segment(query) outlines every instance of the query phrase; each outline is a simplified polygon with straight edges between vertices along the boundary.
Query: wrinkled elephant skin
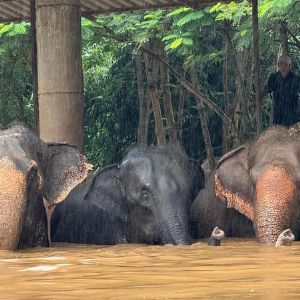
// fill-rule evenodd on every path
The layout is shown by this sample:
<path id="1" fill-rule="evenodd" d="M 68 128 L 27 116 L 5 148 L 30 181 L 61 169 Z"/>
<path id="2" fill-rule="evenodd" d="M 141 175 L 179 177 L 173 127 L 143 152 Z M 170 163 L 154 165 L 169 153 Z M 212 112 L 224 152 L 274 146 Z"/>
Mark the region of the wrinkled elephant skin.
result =
<path id="1" fill-rule="evenodd" d="M 298 128 L 288 128 L 281 126 L 275 126 L 268 129 L 258 137 L 258 139 L 227 154 L 220 160 L 216 173 L 216 194 L 222 200 L 224 200 L 228 207 L 232 207 L 253 221 L 256 236 L 258 241 L 262 243 L 274 244 L 282 231 L 289 228 L 295 233 L 296 238 L 299 237 L 299 230 L 298 219 L 300 215 L 300 201 L 299 197 L 300 177 L 300 132 Z"/>
<path id="2" fill-rule="evenodd" d="M 98 243 L 112 243 L 123 242 L 161 244 L 187 244 L 191 242 L 188 224 L 189 208 L 195 196 L 204 183 L 203 170 L 194 162 L 189 160 L 181 150 L 173 146 L 161 146 L 157 147 L 146 147 L 134 148 L 127 153 L 120 164 L 106 168 L 95 174 L 93 180 L 88 179 L 75 190 L 70 195 L 52 216 L 56 221 L 65 219 L 61 215 L 77 215 L 73 219 L 81 220 L 82 227 L 77 229 L 77 236 L 70 236 L 67 232 L 57 233 L 58 222 L 52 225 L 54 240 L 59 241 L 93 242 L 91 237 L 84 233 L 86 229 L 83 220 L 90 217 L 106 228 L 113 238 L 109 241 L 102 239 L 100 233 L 97 239 Z M 87 225 L 95 235 L 103 231 L 94 225 Z M 77 200 L 70 201 L 70 197 Z M 74 212 L 68 214 L 69 209 Z M 86 224 L 91 224 L 87 219 Z"/>
<path id="3" fill-rule="evenodd" d="M 62 242 L 88 244 L 117 244 L 126 242 L 128 234 L 128 221 L 129 215 L 125 200 L 117 185 L 118 183 L 115 179 L 119 171 L 118 166 L 114 165 L 98 171 L 93 174 L 71 191 L 67 198 L 56 206 L 51 219 L 51 241 L 56 242 Z M 99 197 L 104 201 L 98 201 Z M 92 203 L 97 202 L 97 206 Z"/>
<path id="4" fill-rule="evenodd" d="M 213 230 L 216 226 L 225 231 L 225 237 L 248 237 L 246 238 L 254 237 L 253 222 L 246 217 L 246 212 L 251 212 L 252 210 L 251 206 L 238 194 L 234 194 L 231 192 L 224 189 L 218 181 L 213 170 L 209 175 L 205 182 L 205 188 L 200 191 L 192 205 L 190 212 L 191 231 L 193 239 L 198 239 L 209 238 Z M 221 188 L 222 193 L 219 197 L 226 197 L 226 201 L 221 201 L 216 195 Z M 245 213 L 241 214 L 233 204 L 238 203 L 239 208 Z M 235 201 L 236 196 L 239 198 L 239 202 Z"/>
<path id="5" fill-rule="evenodd" d="M 47 230 L 47 218 L 43 203 L 43 198 L 48 200 L 50 204 L 54 204 L 64 199 L 74 187 L 86 178 L 90 166 L 86 164 L 85 160 L 74 147 L 64 144 L 48 145 L 41 140 L 27 128 L 20 124 L 13 124 L 6 129 L 0 131 L 0 245 L 0 249 L 13 249 L 22 248 L 40 245 L 48 245 Z"/>

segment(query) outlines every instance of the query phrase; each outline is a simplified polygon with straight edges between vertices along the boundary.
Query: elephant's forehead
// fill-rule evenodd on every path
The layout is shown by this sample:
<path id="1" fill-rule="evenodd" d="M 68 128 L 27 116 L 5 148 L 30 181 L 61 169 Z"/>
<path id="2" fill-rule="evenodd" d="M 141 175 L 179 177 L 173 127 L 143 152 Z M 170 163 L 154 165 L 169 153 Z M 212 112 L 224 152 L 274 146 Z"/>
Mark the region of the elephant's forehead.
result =
<path id="1" fill-rule="evenodd" d="M 293 166 L 299 165 L 299 153 L 300 155 L 299 147 L 299 143 L 297 143 L 288 141 L 284 143 L 282 142 L 278 142 L 268 143 L 264 145 L 260 143 L 255 144 L 253 148 L 250 151 L 249 158 L 254 164 L 258 161 L 270 161 L 281 160 L 290 162 Z"/>
<path id="2" fill-rule="evenodd" d="M 120 166 L 120 169 L 121 175 L 126 176 L 133 176 L 138 178 L 142 181 L 147 182 L 153 177 L 154 170 L 154 166 L 150 159 L 142 157 L 134 157 L 136 158 L 132 158 L 124 159 Z"/>
<path id="3" fill-rule="evenodd" d="M 0 160 L 0 186 L 2 187 L 1 191 L 1 195 L 3 195 L 3 193 L 9 193 L 14 191 L 17 195 L 21 195 L 17 192 L 19 188 L 21 190 L 18 192 L 24 193 L 25 185 L 24 186 L 25 180 L 25 174 L 21 171 L 18 168 L 14 162 L 12 161 L 7 157 L 2 157 Z"/>
<path id="4" fill-rule="evenodd" d="M 21 144 L 18 138 L 2 136 L 0 138 L 0 157 L 5 156 L 9 153 L 12 157 L 13 156 L 19 155 L 20 151 L 22 152 Z"/>
<path id="5" fill-rule="evenodd" d="M 278 152 L 270 151 L 267 148 L 265 152 L 262 151 L 257 154 L 251 163 L 252 167 L 250 169 L 250 174 L 253 181 L 256 182 L 261 173 L 266 167 L 271 165 L 278 164 L 284 166 L 291 176 L 293 176 L 296 182 L 300 182 L 300 157 L 298 153 L 292 150 L 287 146 L 286 150 L 282 149 L 277 151 Z"/>
<path id="6" fill-rule="evenodd" d="M 26 154 L 19 141 L 19 140 L 14 139 L 2 140 L 0 137 L 0 158 L 1 162 L 7 164 L 9 160 L 9 163 L 14 165 L 16 169 L 26 173 L 28 169 L 30 169 L 32 162 L 32 161 Z"/>

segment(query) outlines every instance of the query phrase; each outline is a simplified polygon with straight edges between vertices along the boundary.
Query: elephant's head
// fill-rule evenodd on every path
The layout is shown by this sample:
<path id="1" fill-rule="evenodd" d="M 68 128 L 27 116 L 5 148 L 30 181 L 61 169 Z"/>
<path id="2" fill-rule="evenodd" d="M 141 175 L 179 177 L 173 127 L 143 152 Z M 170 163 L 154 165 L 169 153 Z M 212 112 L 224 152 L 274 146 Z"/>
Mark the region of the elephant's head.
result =
<path id="1" fill-rule="evenodd" d="M 81 198 L 88 202 L 90 202 L 94 204 L 104 212 L 105 212 L 113 218 L 117 218 L 121 220 L 125 223 L 127 223 L 129 219 L 128 207 L 123 191 L 120 187 L 119 183 L 118 178 L 120 171 L 119 166 L 115 164 L 97 171 L 91 176 L 82 184 L 77 187 L 84 187 L 81 192 L 83 196 Z"/>
<path id="2" fill-rule="evenodd" d="M 28 236 L 28 245 L 38 244 L 39 234 L 41 238 L 44 225 L 44 232 L 46 228 L 45 216 L 41 199 L 40 188 L 42 181 L 42 177 L 39 171 L 38 163 L 31 157 L 27 155 L 27 149 L 24 145 L 28 133 L 33 134 L 27 129 L 19 124 L 0 131 L 0 249 L 16 249 L 20 243 L 21 240 L 25 238 L 26 232 L 31 231 L 30 237 Z M 39 222 L 40 233 L 36 229 Z M 22 247 L 24 243 L 21 241 Z"/>
<path id="3" fill-rule="evenodd" d="M 66 145 L 48 145 L 38 138 L 34 133 L 24 126 L 20 124 L 13 124 L 4 130 L 0 131 L 0 232 L 0 248 L 12 249 L 40 244 L 40 240 L 47 241 L 46 229 L 47 225 L 46 215 L 44 209 L 42 198 L 46 197 L 51 204 L 58 202 L 64 199 L 72 188 L 84 179 L 87 175 L 89 165 L 85 163 L 84 159 L 74 147 Z"/>
<path id="4" fill-rule="evenodd" d="M 297 219 L 299 215 L 298 188 L 300 181 L 300 131 L 293 129 L 289 129 L 280 126 L 276 126 L 265 131 L 257 140 L 250 144 L 241 147 L 224 156 L 219 162 L 215 179 L 217 196 L 226 201 L 228 207 L 232 207 L 245 215 L 254 222 L 254 227 L 258 241 L 264 243 L 274 244 L 282 231 L 289 228 L 295 228 Z"/>
<path id="5" fill-rule="evenodd" d="M 57 205 L 53 213 L 51 220 L 51 240 L 55 242 L 63 242 L 97 244 L 114 244 L 126 242 L 128 236 L 129 220 L 128 208 L 125 200 L 121 192 L 118 187 L 118 183 L 115 179 L 119 172 L 118 165 L 113 165 L 99 170 L 90 175 L 86 180 L 73 189 L 65 200 Z"/>
<path id="6" fill-rule="evenodd" d="M 136 148 L 128 152 L 118 168 L 118 172 L 114 176 L 114 184 L 124 196 L 128 205 L 129 211 L 131 228 L 130 241 L 135 242 L 186 244 L 190 243 L 188 224 L 188 217 L 189 208 L 195 194 L 195 188 L 199 189 L 202 184 L 195 184 L 196 181 L 203 182 L 203 171 L 195 164 L 191 163 L 181 151 L 175 147 L 167 147 Z M 97 201 L 103 201 L 99 197 Z"/>
<path id="7" fill-rule="evenodd" d="M 43 191 L 43 195 L 48 201 L 50 205 L 56 204 L 62 201 L 67 197 L 71 190 L 85 179 L 92 168 L 92 165 L 88 163 L 84 157 L 75 146 L 57 143 L 55 144 L 47 144 L 47 155 L 43 158 L 41 166 L 44 176 Z"/>

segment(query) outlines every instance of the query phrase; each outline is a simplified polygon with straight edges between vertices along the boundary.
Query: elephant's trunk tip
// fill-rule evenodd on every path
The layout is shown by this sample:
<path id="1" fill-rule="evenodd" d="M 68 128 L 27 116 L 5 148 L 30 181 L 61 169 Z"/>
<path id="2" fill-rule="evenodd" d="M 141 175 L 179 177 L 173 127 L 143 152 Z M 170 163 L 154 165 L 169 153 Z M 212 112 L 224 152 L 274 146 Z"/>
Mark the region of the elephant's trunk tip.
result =
<path id="1" fill-rule="evenodd" d="M 220 246 L 221 244 L 221 240 L 225 238 L 224 237 L 225 235 L 223 230 L 218 228 L 219 227 L 215 227 L 213 230 L 208 242 L 208 245 L 215 246 Z"/>
<path id="2" fill-rule="evenodd" d="M 293 242 L 295 239 L 295 237 L 291 229 L 286 229 L 279 235 L 277 240 L 275 244 L 275 247 L 284 246 L 291 246 Z"/>

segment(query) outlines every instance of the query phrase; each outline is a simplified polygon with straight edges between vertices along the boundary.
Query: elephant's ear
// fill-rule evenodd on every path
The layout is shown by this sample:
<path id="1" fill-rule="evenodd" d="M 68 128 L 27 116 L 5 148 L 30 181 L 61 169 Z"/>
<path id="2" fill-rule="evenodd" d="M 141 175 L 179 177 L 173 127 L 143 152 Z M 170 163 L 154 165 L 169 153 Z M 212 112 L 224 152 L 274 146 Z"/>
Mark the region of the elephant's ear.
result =
<path id="1" fill-rule="evenodd" d="M 234 156 L 236 160 L 239 160 L 247 169 L 248 159 L 249 144 L 245 144 L 225 154 L 221 157 L 220 158 L 217 163 L 217 170 L 223 162 L 228 159 L 233 159 Z"/>
<path id="2" fill-rule="evenodd" d="M 96 173 L 87 193 L 83 199 L 93 204 L 105 212 L 114 217 L 120 218 L 124 221 L 128 221 L 128 210 L 127 205 L 124 194 L 119 181 L 119 165 L 113 165 L 100 170 Z"/>
<path id="3" fill-rule="evenodd" d="M 217 196 L 226 203 L 228 208 L 233 208 L 243 214 L 252 221 L 254 220 L 254 189 L 248 169 L 248 155 L 249 145 L 244 145 L 228 153 L 221 158 L 218 163 L 215 175 L 215 191 Z"/>
<path id="4" fill-rule="evenodd" d="M 50 205 L 59 203 L 64 200 L 75 187 L 86 179 L 92 167 L 92 165 L 88 163 L 86 159 L 79 151 L 76 147 L 68 144 L 60 143 L 48 144 L 47 145 L 47 157 L 44 159 L 45 181 L 43 192 L 44 196 L 48 201 Z"/>

